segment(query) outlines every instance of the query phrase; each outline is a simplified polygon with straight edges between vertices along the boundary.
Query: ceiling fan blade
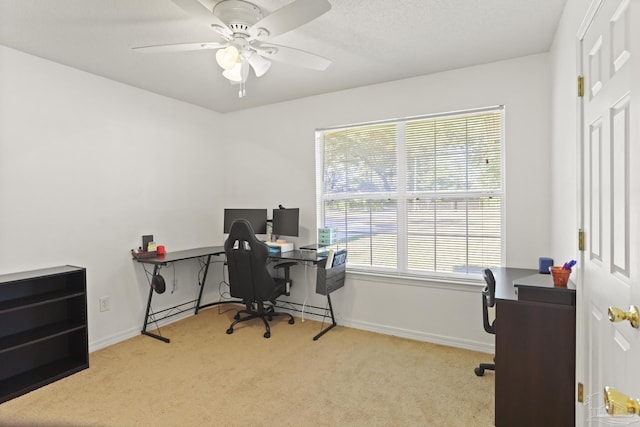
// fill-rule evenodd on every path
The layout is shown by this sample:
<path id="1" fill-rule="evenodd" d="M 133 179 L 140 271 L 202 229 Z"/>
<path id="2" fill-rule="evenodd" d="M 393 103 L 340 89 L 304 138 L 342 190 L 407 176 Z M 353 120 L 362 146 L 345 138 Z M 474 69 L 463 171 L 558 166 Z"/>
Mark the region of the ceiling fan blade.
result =
<path id="1" fill-rule="evenodd" d="M 172 2 L 182 9 L 193 18 L 202 23 L 215 29 L 219 29 L 219 31 L 222 35 L 231 36 L 234 32 L 219 18 L 213 14 L 213 6 L 210 1 L 204 0 L 201 1 L 197 0 L 172 0 Z"/>
<path id="2" fill-rule="evenodd" d="M 285 33 L 298 27 L 322 15 L 331 9 L 331 4 L 326 0 L 296 0 L 279 9 L 257 22 L 249 29 L 249 33 L 252 38 L 259 38 L 264 36 L 271 37 Z"/>
<path id="3" fill-rule="evenodd" d="M 258 54 L 266 58 L 285 63 L 320 71 L 326 70 L 331 63 L 330 60 L 312 53 L 289 47 L 263 43 L 254 42 L 250 45 L 257 50 Z"/>
<path id="4" fill-rule="evenodd" d="M 191 51 L 201 50 L 218 49 L 228 46 L 228 43 L 201 42 L 199 43 L 189 43 L 173 44 L 157 45 L 134 47 L 132 49 L 138 52 L 149 53 L 163 53 L 168 52 Z"/>

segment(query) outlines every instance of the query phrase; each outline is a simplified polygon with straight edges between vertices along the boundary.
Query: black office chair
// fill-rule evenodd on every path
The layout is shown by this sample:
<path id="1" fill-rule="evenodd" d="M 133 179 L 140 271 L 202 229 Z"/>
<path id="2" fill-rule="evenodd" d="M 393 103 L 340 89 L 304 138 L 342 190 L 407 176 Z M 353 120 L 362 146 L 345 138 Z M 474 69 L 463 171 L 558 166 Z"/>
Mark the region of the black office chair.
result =
<path id="1" fill-rule="evenodd" d="M 278 263 L 273 266 L 275 273 L 279 270 L 283 270 L 284 278 L 276 277 L 273 279 L 280 285 L 284 286 L 285 290 L 284 294 L 288 296 L 290 293 L 290 289 L 292 285 L 292 280 L 290 276 L 290 267 L 299 264 L 294 261 L 288 261 L 284 262 Z"/>
<path id="2" fill-rule="evenodd" d="M 246 308 L 238 311 L 233 322 L 227 330 L 227 334 L 232 334 L 235 325 L 255 318 L 261 318 L 265 326 L 264 338 L 270 338 L 270 327 L 268 322 L 275 316 L 289 316 L 288 324 L 294 324 L 294 318 L 290 313 L 275 312 L 276 298 L 285 292 L 284 284 L 278 284 L 270 274 L 267 267 L 268 253 L 268 246 L 257 239 L 249 222 L 243 219 L 238 219 L 232 223 L 229 235 L 224 245 L 229 275 L 229 283 L 231 296 L 242 300 Z M 265 302 L 272 304 L 265 307 Z M 241 318 L 241 314 L 248 315 Z"/>
<path id="3" fill-rule="evenodd" d="M 494 275 L 490 269 L 485 269 L 483 274 L 486 285 L 482 292 L 482 302 L 483 318 L 484 330 L 488 333 L 495 335 L 496 333 L 496 318 L 490 324 L 489 317 L 489 312 L 488 308 L 495 306 L 495 287 L 496 287 Z M 482 363 L 473 370 L 477 376 L 483 376 L 485 370 L 491 370 L 495 371 L 495 357 L 494 359 L 494 363 Z"/>

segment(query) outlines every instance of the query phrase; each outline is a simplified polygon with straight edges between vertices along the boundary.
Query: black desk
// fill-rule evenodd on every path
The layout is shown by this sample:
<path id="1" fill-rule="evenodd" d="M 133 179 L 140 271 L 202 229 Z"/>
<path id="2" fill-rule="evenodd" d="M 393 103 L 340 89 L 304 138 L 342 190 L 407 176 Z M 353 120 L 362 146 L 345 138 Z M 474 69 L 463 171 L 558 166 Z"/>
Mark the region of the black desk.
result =
<path id="1" fill-rule="evenodd" d="M 575 329 L 576 325 L 575 310 L 575 285 L 570 281 L 568 287 L 554 287 L 551 275 L 539 275 L 536 270 L 502 268 L 493 270 L 496 281 L 496 329 L 495 426 L 539 426 L 546 425 L 571 426 L 575 424 Z"/>
<path id="2" fill-rule="evenodd" d="M 166 255 L 146 258 L 134 258 L 137 262 L 154 266 L 152 277 L 156 275 L 162 267 L 170 263 L 190 259 L 202 258 L 205 266 L 202 280 L 199 284 L 199 290 L 197 299 L 178 304 L 151 314 L 151 305 L 154 291 L 150 283 L 148 300 L 142 329 L 140 333 L 169 343 L 170 339 L 148 331 L 147 327 L 151 316 L 159 315 L 170 312 L 160 319 L 164 319 L 184 312 L 182 308 L 194 303 L 194 314 L 198 314 L 201 309 L 224 303 L 243 303 L 239 300 L 221 300 L 202 304 L 202 296 L 212 256 L 221 256 L 225 253 L 224 246 L 212 246 L 165 253 Z M 323 255 L 319 255 L 314 251 L 294 250 L 282 253 L 269 253 L 269 259 L 276 262 L 285 261 L 307 262 L 316 265 L 327 258 Z M 316 340 L 337 324 L 335 318 L 329 293 L 327 296 L 329 309 L 287 301 L 283 301 L 290 305 L 317 310 L 314 314 L 323 316 L 323 325 L 328 311 L 331 317 L 331 324 L 326 328 L 322 330 L 312 339 Z M 292 311 L 305 312 L 293 306 Z M 176 313 L 171 311 L 179 309 Z M 322 314 L 317 314 L 322 310 Z"/>
<path id="3" fill-rule="evenodd" d="M 198 298 L 160 311 L 156 313 L 150 314 L 152 298 L 154 292 L 150 282 L 148 299 L 144 321 L 141 333 L 163 341 L 169 343 L 170 339 L 147 331 L 147 328 L 150 316 L 153 316 L 168 312 L 162 319 L 174 316 L 182 312 L 180 311 L 171 313 L 171 311 L 195 303 L 195 314 L 197 314 L 206 280 L 211 257 L 224 254 L 224 246 L 212 246 L 172 252 L 168 252 L 164 255 L 147 258 L 134 258 L 137 262 L 154 266 L 152 277 L 156 275 L 162 267 L 170 263 L 190 259 L 203 258 L 205 264 L 202 280 L 199 284 L 200 288 Z"/>
<path id="4" fill-rule="evenodd" d="M 302 313 L 306 311 L 319 316 L 323 316 L 323 323 L 321 327 L 321 331 L 312 338 L 316 340 L 337 325 L 329 292 L 327 298 L 328 308 L 319 307 L 280 299 L 275 301 L 282 304 L 286 304 L 290 307 L 284 307 L 286 309 Z M 316 265 L 326 259 L 326 255 L 318 255 L 316 251 L 298 250 L 294 250 L 282 253 L 269 253 L 268 257 L 271 262 L 281 262 L 292 261 L 312 264 Z M 202 287 L 196 305 L 195 314 L 197 314 L 199 310 L 222 303 L 243 303 L 239 300 L 234 300 L 216 301 L 209 303 L 201 304 Z M 331 322 L 327 327 L 323 329 L 324 321 L 330 314 Z"/>
<path id="5" fill-rule="evenodd" d="M 320 332 L 313 337 L 314 341 L 318 340 L 323 335 L 337 325 L 330 296 L 331 290 L 323 293 L 327 298 L 327 307 L 324 308 L 306 304 L 302 304 L 290 301 L 278 301 L 294 306 L 290 309 L 304 314 L 305 309 L 312 314 L 322 316 L 323 319 Z M 269 257 L 276 262 L 285 261 L 307 262 L 317 266 L 317 268 L 322 270 L 318 271 L 316 279 L 318 281 L 318 275 L 325 271 L 323 262 L 327 259 L 327 255 L 320 255 L 314 250 L 296 250 L 287 252 L 275 254 L 270 254 Z M 324 329 L 324 322 L 329 313 L 332 322 Z M 345 266 L 343 264 L 341 272 L 344 281 Z M 301 306 L 302 309 L 296 308 Z M 316 292 L 318 291 L 316 286 Z"/>
<path id="6" fill-rule="evenodd" d="M 326 255 L 318 255 L 316 251 L 295 250 L 282 253 L 270 253 L 269 258 L 276 261 L 289 261 L 310 262 L 316 264 L 322 260 L 326 259 Z"/>

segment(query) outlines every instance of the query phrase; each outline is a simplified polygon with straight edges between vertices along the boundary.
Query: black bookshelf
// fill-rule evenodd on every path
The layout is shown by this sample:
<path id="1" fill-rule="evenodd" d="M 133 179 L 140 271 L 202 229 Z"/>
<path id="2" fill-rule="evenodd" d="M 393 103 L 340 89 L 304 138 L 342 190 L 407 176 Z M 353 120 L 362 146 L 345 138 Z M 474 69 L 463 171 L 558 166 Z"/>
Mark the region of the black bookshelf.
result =
<path id="1" fill-rule="evenodd" d="M 69 266 L 51 268 L 4 275 L 0 275 L 0 403 L 12 399 L 89 367 L 88 352 L 87 308 L 86 287 L 86 272 L 84 268 Z"/>

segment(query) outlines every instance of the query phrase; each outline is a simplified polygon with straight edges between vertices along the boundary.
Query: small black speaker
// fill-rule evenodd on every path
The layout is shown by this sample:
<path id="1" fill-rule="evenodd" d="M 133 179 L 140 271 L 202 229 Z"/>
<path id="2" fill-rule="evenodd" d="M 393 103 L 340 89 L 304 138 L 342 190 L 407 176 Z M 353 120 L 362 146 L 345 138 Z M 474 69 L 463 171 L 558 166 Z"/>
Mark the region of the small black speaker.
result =
<path id="1" fill-rule="evenodd" d="M 154 241 L 154 236 L 152 235 L 143 235 L 142 238 L 142 250 L 144 251 L 148 251 L 148 244 Z"/>
<path id="2" fill-rule="evenodd" d="M 164 278 L 160 275 L 155 275 L 152 277 L 151 284 L 152 288 L 157 292 L 155 293 L 161 294 L 165 292 L 166 288 L 166 286 Z"/>

